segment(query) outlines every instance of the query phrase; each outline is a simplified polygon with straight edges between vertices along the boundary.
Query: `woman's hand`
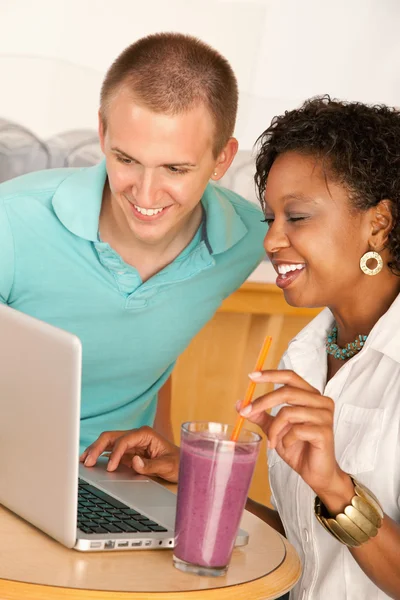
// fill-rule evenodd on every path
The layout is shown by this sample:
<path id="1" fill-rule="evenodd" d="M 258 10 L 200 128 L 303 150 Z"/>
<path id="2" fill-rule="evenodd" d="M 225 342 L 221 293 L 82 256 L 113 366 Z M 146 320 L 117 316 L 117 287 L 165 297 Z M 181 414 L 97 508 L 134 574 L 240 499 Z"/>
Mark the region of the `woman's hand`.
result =
<path id="1" fill-rule="evenodd" d="M 349 504 L 355 493 L 351 477 L 341 470 L 335 459 L 333 427 L 334 403 L 331 399 L 322 395 L 293 371 L 273 370 L 249 375 L 253 381 L 263 383 L 282 384 L 282 387 L 255 400 L 248 411 L 241 411 L 242 416 L 259 425 L 267 435 L 269 444 L 290 467 L 295 470 L 320 498 L 332 515 L 337 515 Z M 378 535 L 359 547 L 349 549 L 359 566 L 374 583 L 389 596 L 400 600 L 400 575 L 398 558 L 400 550 L 400 526 L 386 514 Z M 265 411 L 282 404 L 284 405 L 274 418 Z"/>
<path id="2" fill-rule="evenodd" d="M 103 432 L 96 441 L 91 444 L 81 455 L 80 459 L 87 467 L 94 466 L 100 455 L 105 452 L 110 452 L 107 470 L 113 471 L 122 463 L 132 468 L 139 474 L 157 476 L 172 482 L 178 482 L 179 460 L 179 448 L 168 441 L 148 426 L 126 431 L 111 431 Z"/>
<path id="3" fill-rule="evenodd" d="M 285 370 L 272 370 L 249 375 L 253 381 L 263 383 L 282 384 L 282 387 L 260 397 L 242 411 L 241 415 L 260 426 L 267 436 L 269 448 L 274 448 L 282 459 L 303 478 L 321 499 L 333 496 L 353 495 L 351 481 L 348 476 L 340 468 L 336 461 L 334 450 L 333 422 L 334 408 L 333 400 L 321 394 L 293 371 Z M 284 405 L 274 417 L 264 412 L 279 405 Z"/>

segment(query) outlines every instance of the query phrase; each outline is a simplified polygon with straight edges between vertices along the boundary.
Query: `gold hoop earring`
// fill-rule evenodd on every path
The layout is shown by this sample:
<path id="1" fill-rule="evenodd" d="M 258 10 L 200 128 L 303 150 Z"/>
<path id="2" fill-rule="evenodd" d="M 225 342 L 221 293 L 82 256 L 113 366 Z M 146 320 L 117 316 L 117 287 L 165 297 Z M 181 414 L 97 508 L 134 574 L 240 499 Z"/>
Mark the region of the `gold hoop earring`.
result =
<path id="1" fill-rule="evenodd" d="M 360 260 L 360 268 L 365 274 L 369 276 L 373 276 L 377 274 L 382 271 L 383 265 L 383 261 L 381 255 L 377 252 L 373 251 L 369 251 L 362 256 Z M 367 266 L 367 261 L 372 259 L 376 260 L 377 264 L 373 270 Z"/>

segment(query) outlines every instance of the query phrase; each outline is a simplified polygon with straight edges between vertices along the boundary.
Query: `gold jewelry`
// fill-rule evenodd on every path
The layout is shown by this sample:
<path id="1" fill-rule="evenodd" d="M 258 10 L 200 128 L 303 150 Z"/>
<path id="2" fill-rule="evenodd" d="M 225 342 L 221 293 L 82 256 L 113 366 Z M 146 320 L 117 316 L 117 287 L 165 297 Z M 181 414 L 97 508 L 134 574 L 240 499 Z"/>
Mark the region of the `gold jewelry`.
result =
<path id="1" fill-rule="evenodd" d="M 366 275 L 373 276 L 377 274 L 382 270 L 383 266 L 383 262 L 382 258 L 379 253 L 374 251 L 370 251 L 365 253 L 360 260 L 360 268 Z M 373 270 L 367 266 L 367 261 L 372 259 L 376 260 L 377 264 Z"/>
<path id="2" fill-rule="evenodd" d="M 346 506 L 343 513 L 340 513 L 333 519 L 329 512 L 318 496 L 316 496 L 314 506 L 314 512 L 317 519 L 324 528 L 340 542 L 350 547 L 356 547 L 366 542 L 371 538 L 376 536 L 380 527 L 381 527 L 384 515 L 382 508 L 379 502 L 372 492 L 350 475 L 350 477 L 354 485 L 355 495 L 351 501 L 351 505 Z"/>

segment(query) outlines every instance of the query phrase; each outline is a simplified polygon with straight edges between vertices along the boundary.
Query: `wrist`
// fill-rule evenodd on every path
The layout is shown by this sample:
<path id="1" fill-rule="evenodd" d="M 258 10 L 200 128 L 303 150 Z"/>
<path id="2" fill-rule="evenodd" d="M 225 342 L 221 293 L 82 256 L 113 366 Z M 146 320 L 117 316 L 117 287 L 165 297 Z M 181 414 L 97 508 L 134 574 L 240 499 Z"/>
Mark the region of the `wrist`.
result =
<path id="1" fill-rule="evenodd" d="M 314 505 L 315 515 L 320 524 L 334 537 L 343 544 L 350 547 L 356 547 L 366 542 L 371 538 L 376 536 L 384 518 L 384 512 L 378 500 L 371 491 L 353 477 L 349 476 L 354 487 L 354 495 L 350 503 L 341 512 L 337 513 L 339 505 L 336 501 L 332 504 L 332 497 L 330 497 L 331 506 L 329 510 L 317 495 L 315 498 Z M 343 497 L 340 492 L 339 497 Z M 347 482 L 343 479 L 344 484 Z"/>
<path id="2" fill-rule="evenodd" d="M 334 476 L 331 481 L 329 488 L 320 491 L 314 490 L 325 506 L 331 515 L 335 516 L 343 511 L 345 507 L 352 503 L 351 501 L 355 494 L 353 481 L 349 475 L 340 469 Z"/>

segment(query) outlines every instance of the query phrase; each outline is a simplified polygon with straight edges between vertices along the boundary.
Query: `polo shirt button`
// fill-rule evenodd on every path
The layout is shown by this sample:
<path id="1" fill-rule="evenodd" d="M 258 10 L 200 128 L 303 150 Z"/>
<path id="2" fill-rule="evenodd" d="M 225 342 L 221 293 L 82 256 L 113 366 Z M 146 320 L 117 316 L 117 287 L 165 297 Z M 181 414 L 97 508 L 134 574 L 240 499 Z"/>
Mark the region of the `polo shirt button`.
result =
<path id="1" fill-rule="evenodd" d="M 117 273 L 118 275 L 122 275 L 125 274 L 125 271 L 118 271 Z"/>
<path id="2" fill-rule="evenodd" d="M 307 529 L 304 529 L 303 534 L 304 532 L 304 538 L 307 543 L 309 540 L 309 533 Z"/>

